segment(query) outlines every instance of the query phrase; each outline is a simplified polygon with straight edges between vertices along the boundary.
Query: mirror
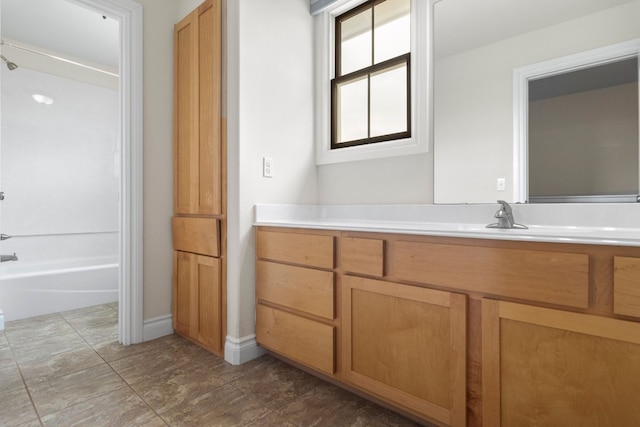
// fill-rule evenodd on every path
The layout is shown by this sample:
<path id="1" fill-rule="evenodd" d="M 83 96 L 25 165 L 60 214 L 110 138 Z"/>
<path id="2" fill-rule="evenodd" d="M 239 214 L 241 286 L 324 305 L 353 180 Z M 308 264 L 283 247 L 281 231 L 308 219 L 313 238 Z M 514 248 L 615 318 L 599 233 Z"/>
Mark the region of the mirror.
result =
<path id="1" fill-rule="evenodd" d="M 520 155 L 518 151 L 516 121 L 514 72 L 519 69 L 640 38 L 640 26 L 636 24 L 640 12 L 640 0 L 440 0 L 434 4 L 434 203 L 494 203 L 498 198 L 512 202 L 522 201 Z"/>

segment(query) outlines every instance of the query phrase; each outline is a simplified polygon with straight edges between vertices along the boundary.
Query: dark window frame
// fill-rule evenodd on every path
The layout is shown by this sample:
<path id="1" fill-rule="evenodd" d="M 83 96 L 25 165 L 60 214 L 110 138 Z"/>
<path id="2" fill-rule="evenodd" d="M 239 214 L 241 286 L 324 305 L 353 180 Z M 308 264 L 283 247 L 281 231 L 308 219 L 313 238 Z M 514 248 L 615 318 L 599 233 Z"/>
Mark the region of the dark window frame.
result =
<path id="1" fill-rule="evenodd" d="M 335 42 L 334 54 L 335 76 L 331 81 L 331 150 L 409 138 L 411 137 L 412 120 L 411 77 L 411 52 L 403 54 L 376 64 L 371 65 L 341 76 L 341 46 L 342 42 L 341 31 L 341 22 L 370 9 L 372 10 L 371 17 L 372 21 L 371 30 L 375 33 L 375 6 L 387 0 L 370 0 L 336 17 L 334 30 Z M 367 115 L 368 121 L 367 128 L 367 135 L 371 134 L 371 89 L 370 85 L 371 75 L 390 69 L 403 64 L 406 68 L 406 100 L 407 104 L 406 131 L 388 134 L 342 142 L 338 142 L 338 104 L 337 89 L 339 85 L 367 77 L 367 90 L 368 94 L 367 103 Z M 371 49 L 371 57 L 373 62 L 375 47 L 375 38 L 372 34 Z"/>

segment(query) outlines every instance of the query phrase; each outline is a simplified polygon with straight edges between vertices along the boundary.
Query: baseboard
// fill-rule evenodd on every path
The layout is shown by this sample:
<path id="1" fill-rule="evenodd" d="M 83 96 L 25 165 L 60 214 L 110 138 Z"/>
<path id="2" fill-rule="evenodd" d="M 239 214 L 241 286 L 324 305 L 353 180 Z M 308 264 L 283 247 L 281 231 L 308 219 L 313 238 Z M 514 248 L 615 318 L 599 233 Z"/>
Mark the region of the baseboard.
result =
<path id="1" fill-rule="evenodd" d="M 150 319 L 144 320 L 143 325 L 143 340 L 144 342 L 156 339 L 167 335 L 171 335 L 173 332 L 172 315 L 166 315 Z"/>
<path id="2" fill-rule="evenodd" d="M 224 355 L 227 362 L 236 365 L 240 365 L 263 355 L 266 351 L 257 344 L 255 335 L 250 335 L 238 339 L 233 337 L 227 336 L 226 338 Z"/>

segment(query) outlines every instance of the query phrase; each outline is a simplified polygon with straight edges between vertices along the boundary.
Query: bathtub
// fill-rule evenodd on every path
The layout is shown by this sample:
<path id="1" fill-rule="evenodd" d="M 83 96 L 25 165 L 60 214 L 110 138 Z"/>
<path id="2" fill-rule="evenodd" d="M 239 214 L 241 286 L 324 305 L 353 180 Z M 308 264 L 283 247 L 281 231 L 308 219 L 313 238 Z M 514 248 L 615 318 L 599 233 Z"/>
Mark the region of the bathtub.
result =
<path id="1" fill-rule="evenodd" d="M 45 264 L 21 265 L 17 262 L 13 263 L 3 263 L 12 265 L 3 265 L 0 271 L 0 306 L 4 312 L 4 320 L 9 321 L 117 301 L 118 297 L 118 277 L 119 269 L 117 258 L 90 258 Z"/>
<path id="2" fill-rule="evenodd" d="M 93 234 L 90 235 L 38 236 L 22 237 L 18 236 L 2 243 L 7 243 L 2 253 L 16 253 L 19 259 L 17 262 L 5 262 L 0 265 L 0 308 L 4 313 L 4 322 L 8 321 L 118 301 L 119 266 L 117 252 L 117 234 L 109 233 Z"/>

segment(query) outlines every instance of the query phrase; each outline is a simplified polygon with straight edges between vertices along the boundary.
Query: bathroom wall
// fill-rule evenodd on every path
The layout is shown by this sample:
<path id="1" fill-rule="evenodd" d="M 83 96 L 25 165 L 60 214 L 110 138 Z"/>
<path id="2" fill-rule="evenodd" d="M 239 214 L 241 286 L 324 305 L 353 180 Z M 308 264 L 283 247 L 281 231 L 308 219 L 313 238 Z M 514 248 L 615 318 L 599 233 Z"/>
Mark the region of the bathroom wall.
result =
<path id="1" fill-rule="evenodd" d="M 228 306 L 228 335 L 233 339 L 242 339 L 254 333 L 255 313 L 254 303 L 255 261 L 253 224 L 255 203 L 317 203 L 317 195 L 313 137 L 313 20 L 309 13 L 309 0 L 244 0 L 227 2 L 228 46 L 228 166 L 228 274 L 227 278 Z M 274 176 L 269 178 L 262 177 L 262 159 L 266 156 L 274 159 Z"/>
<path id="2" fill-rule="evenodd" d="M 119 148 L 119 105 L 118 91 L 20 67 L 15 71 L 2 71 L 2 140 L 0 156 L 2 190 L 6 195 L 2 205 L 2 232 L 15 237 L 2 243 L 2 253 L 17 252 L 21 263 L 36 263 L 47 261 L 46 250 L 29 250 L 28 239 L 35 235 L 58 235 L 62 237 L 80 233 L 95 236 L 96 246 L 109 245 L 96 251 L 102 255 L 117 255 L 117 238 L 104 239 L 105 234 L 118 235 L 118 204 L 119 166 L 117 159 Z M 59 245 L 58 258 L 83 257 L 84 253 L 76 253 L 67 245 Z M 32 97 L 33 93 L 45 95 L 54 100 L 51 105 L 38 104 Z"/>

